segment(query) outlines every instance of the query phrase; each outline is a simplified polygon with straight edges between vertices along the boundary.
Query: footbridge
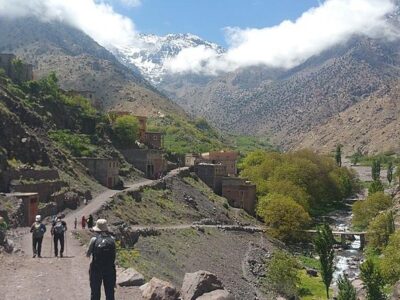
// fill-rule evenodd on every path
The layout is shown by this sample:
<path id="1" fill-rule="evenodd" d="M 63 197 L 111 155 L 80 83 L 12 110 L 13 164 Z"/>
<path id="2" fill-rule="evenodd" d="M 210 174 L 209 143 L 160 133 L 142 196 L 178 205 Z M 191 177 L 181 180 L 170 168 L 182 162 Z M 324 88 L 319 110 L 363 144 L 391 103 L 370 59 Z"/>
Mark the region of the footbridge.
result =
<path id="1" fill-rule="evenodd" d="M 357 232 L 359 231 L 332 231 L 332 234 L 337 237 L 341 237 L 340 238 L 342 246 L 346 246 L 346 241 L 348 238 L 349 237 L 359 236 L 360 238 L 360 249 L 362 249 L 365 247 L 366 241 L 366 236 L 367 232 L 363 231 Z M 303 232 L 315 234 L 317 233 L 317 230 L 306 230 Z"/>

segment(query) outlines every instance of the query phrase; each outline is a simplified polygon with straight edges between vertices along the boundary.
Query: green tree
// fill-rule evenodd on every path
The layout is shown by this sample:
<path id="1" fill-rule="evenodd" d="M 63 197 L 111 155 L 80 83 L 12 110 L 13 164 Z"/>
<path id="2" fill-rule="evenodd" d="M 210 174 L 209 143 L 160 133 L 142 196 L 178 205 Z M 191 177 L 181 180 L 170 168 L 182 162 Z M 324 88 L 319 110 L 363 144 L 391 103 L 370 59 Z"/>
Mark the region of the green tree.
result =
<path id="1" fill-rule="evenodd" d="M 300 236 L 298 231 L 303 229 L 308 225 L 311 220 L 309 215 L 302 206 L 297 203 L 290 197 L 279 194 L 269 194 L 266 196 L 261 198 L 257 206 L 257 212 L 259 216 L 263 218 L 270 234 L 274 237 L 286 241 L 293 241 L 298 240 Z"/>
<path id="2" fill-rule="evenodd" d="M 384 187 L 381 181 L 378 179 L 373 181 L 368 188 L 368 192 L 369 194 L 373 194 L 379 192 L 384 192 Z"/>
<path id="3" fill-rule="evenodd" d="M 390 235 L 394 233 L 395 227 L 393 213 L 389 211 L 390 212 L 381 213 L 372 220 L 368 227 L 367 233 L 368 237 L 368 247 L 375 251 L 380 252 L 388 245 Z"/>
<path id="4" fill-rule="evenodd" d="M 126 115 L 117 118 L 112 128 L 113 130 L 116 141 L 120 147 L 129 147 L 134 145 L 139 133 L 139 123 L 136 117 L 130 115 Z"/>
<path id="5" fill-rule="evenodd" d="M 352 208 L 353 216 L 352 222 L 353 226 L 359 229 L 366 229 L 370 221 L 378 215 L 382 211 L 386 210 L 392 206 L 392 200 L 390 196 L 386 195 L 382 192 L 378 192 L 368 196 L 365 200 L 361 200 L 354 203 Z"/>
<path id="6" fill-rule="evenodd" d="M 339 291 L 338 290 L 337 300 L 356 300 L 356 290 L 349 280 L 345 274 L 342 278 L 342 276 L 339 276 L 337 283 L 338 289 Z"/>
<path id="7" fill-rule="evenodd" d="M 371 174 L 373 181 L 381 180 L 380 179 L 381 163 L 379 159 L 373 159 L 372 161 L 371 170 Z"/>
<path id="8" fill-rule="evenodd" d="M 393 173 L 394 167 L 392 161 L 389 161 L 387 169 L 387 179 L 389 183 L 390 185 L 393 179 Z"/>
<path id="9" fill-rule="evenodd" d="M 335 160 L 338 166 L 341 167 L 342 163 L 342 146 L 343 145 L 339 144 L 336 146 L 335 153 Z"/>
<path id="10" fill-rule="evenodd" d="M 385 300 L 386 297 L 383 291 L 383 288 L 385 284 L 384 280 L 379 270 L 373 262 L 373 261 L 369 259 L 363 263 L 360 267 L 361 272 L 360 276 L 367 291 L 367 300 Z"/>
<path id="11" fill-rule="evenodd" d="M 360 160 L 362 157 L 363 156 L 360 148 L 357 148 L 357 150 L 350 158 L 350 160 L 353 165 L 357 165 L 357 164 Z"/>
<path id="12" fill-rule="evenodd" d="M 382 258 L 379 265 L 380 269 L 385 280 L 390 284 L 394 284 L 400 280 L 400 257 L 399 253 L 400 245 L 400 230 L 390 236 L 388 246 L 382 251 Z"/>
<path id="13" fill-rule="evenodd" d="M 324 224 L 318 228 L 317 235 L 314 242 L 315 249 L 319 256 L 319 260 L 321 269 L 321 274 L 323 282 L 325 286 L 326 290 L 327 299 L 329 299 L 329 288 L 333 278 L 334 266 L 334 248 L 333 248 L 335 241 L 332 232 L 328 224 Z"/>
<path id="14" fill-rule="evenodd" d="M 266 278 L 268 283 L 275 291 L 288 297 L 295 297 L 297 294 L 297 286 L 300 282 L 299 275 L 299 271 L 301 268 L 301 266 L 297 260 L 291 255 L 286 252 L 278 250 L 273 253 L 272 259 L 267 263 L 267 269 Z"/>

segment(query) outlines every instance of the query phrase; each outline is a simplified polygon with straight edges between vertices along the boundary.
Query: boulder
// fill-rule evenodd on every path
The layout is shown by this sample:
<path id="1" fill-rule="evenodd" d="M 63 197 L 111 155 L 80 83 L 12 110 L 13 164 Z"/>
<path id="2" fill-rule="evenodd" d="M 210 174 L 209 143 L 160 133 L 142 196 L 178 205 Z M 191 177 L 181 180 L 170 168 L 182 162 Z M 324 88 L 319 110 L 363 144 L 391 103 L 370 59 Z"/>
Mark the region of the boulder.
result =
<path id="1" fill-rule="evenodd" d="M 203 294 L 211 292 L 215 290 L 220 290 L 224 288 L 220 280 L 213 274 L 209 272 L 205 271 L 199 271 L 194 273 L 186 273 L 184 277 L 181 291 L 183 300 L 194 300 Z"/>
<path id="2" fill-rule="evenodd" d="M 122 271 L 117 274 L 117 284 L 120 286 L 140 286 L 144 284 L 145 283 L 144 276 L 132 268 L 128 268 L 128 269 Z"/>
<path id="3" fill-rule="evenodd" d="M 310 268 L 307 268 L 306 271 L 307 275 L 309 275 L 311 277 L 318 277 L 318 271 L 314 269 Z"/>
<path id="4" fill-rule="evenodd" d="M 149 282 L 142 286 L 140 288 L 142 292 L 142 297 L 147 300 L 178 300 L 179 298 L 179 293 L 174 286 L 167 282 L 154 277 L 149 281 Z"/>
<path id="5" fill-rule="evenodd" d="M 221 290 L 215 290 L 211 292 L 203 294 L 203 295 L 195 299 L 198 300 L 233 300 L 235 299 L 233 295 L 230 294 L 227 290 L 223 289 Z"/>

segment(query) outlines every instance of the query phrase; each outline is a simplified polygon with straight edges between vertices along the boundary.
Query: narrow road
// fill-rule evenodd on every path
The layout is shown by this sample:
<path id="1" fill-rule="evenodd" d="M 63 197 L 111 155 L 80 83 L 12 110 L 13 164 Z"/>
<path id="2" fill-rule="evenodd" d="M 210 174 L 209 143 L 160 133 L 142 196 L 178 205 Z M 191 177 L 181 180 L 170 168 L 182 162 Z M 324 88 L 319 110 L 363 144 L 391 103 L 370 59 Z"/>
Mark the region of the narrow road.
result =
<path id="1" fill-rule="evenodd" d="M 1 266 L 0 279 L 0 299 L 3 300 L 39 300 L 52 299 L 56 300 L 65 299 L 88 299 L 90 294 L 88 278 L 88 272 L 89 260 L 85 256 L 85 250 L 80 244 L 72 235 L 70 229 L 66 235 L 66 241 L 65 258 L 55 258 L 52 252 L 52 247 L 50 231 L 50 225 L 47 225 L 47 232 L 43 240 L 42 249 L 42 258 L 32 258 L 31 234 L 29 232 L 29 228 L 24 228 L 25 234 L 22 236 L 21 243 L 22 252 L 20 256 L 15 255 L 4 258 L 0 262 Z M 92 200 L 86 205 L 72 212 L 65 217 L 69 229 L 73 228 L 73 223 L 75 216 L 79 220 L 83 214 L 87 216 L 94 213 L 113 196 L 122 191 L 118 190 L 106 190 Z M 152 184 L 155 181 L 149 180 L 143 180 L 129 186 L 125 191 L 139 189 L 140 187 Z M 177 171 L 168 174 L 169 177 L 175 175 Z"/>

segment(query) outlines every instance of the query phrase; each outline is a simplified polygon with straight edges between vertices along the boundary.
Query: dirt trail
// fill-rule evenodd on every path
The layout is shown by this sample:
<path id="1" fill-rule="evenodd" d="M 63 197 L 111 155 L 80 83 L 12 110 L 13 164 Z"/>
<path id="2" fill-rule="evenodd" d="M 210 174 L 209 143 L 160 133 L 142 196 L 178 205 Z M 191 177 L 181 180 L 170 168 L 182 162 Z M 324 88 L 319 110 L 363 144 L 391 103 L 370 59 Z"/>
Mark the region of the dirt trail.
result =
<path id="1" fill-rule="evenodd" d="M 0 300 L 10 300 L 33 300 L 88 299 L 90 294 L 88 278 L 88 273 L 89 259 L 85 257 L 85 250 L 73 236 L 70 230 L 66 233 L 66 243 L 65 258 L 55 258 L 51 250 L 51 244 L 50 225 L 47 225 L 47 232 L 45 235 L 42 246 L 42 258 L 32 258 L 31 234 L 28 227 L 20 230 L 22 234 L 20 244 L 22 251 L 19 255 L 15 255 L 4 257 L 0 257 Z M 67 215 L 65 219 L 70 229 L 73 229 L 73 223 L 75 216 L 79 220 L 82 215 L 88 216 L 96 211 L 111 197 L 122 191 L 116 190 L 107 190 L 88 203 L 89 204 Z M 130 185 L 127 190 L 135 190 L 142 186 L 151 184 L 154 181 L 148 180 L 143 181 Z M 126 297 L 121 297 L 117 299 L 122 299 Z"/>

